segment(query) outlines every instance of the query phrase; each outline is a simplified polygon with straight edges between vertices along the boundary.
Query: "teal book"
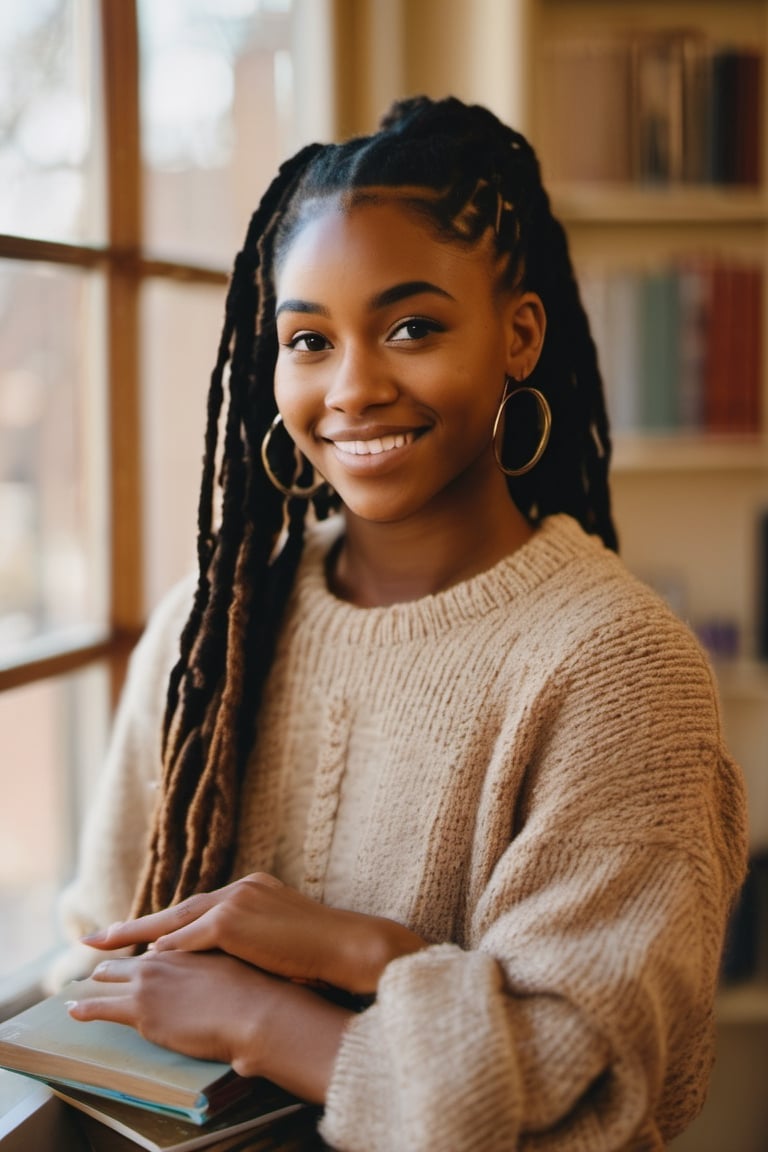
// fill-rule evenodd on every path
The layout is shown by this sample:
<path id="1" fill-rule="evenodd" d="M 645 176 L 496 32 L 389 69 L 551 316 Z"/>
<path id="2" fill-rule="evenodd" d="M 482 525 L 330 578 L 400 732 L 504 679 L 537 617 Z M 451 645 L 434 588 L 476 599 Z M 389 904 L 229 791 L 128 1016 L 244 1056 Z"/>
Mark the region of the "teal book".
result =
<path id="1" fill-rule="evenodd" d="M 265 1080 L 241 1078 L 225 1063 L 194 1059 L 149 1042 L 128 1026 L 104 1021 L 79 1022 L 70 1018 L 65 1002 L 81 997 L 89 981 L 71 982 L 59 992 L 0 1024 L 0 1066 L 64 1088 L 73 1088 L 202 1125 L 239 1102 L 249 1097 L 254 1115 L 301 1104 Z"/>
<path id="2" fill-rule="evenodd" d="M 645 431 L 667 431 L 679 427 L 679 347 L 680 317 L 678 275 L 674 270 L 665 269 L 649 273 L 642 281 L 641 330 L 641 371 L 639 425 Z"/>

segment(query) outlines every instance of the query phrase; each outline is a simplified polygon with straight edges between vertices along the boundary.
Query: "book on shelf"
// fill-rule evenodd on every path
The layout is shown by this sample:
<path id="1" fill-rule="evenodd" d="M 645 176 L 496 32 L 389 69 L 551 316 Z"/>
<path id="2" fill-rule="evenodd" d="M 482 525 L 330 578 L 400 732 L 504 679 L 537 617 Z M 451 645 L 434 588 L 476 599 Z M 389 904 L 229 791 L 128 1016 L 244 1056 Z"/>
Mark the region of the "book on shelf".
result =
<path id="1" fill-rule="evenodd" d="M 556 42 L 545 47 L 544 65 L 540 73 L 542 102 L 548 113 L 541 126 L 540 145 L 545 181 L 565 180 L 612 183 L 630 180 L 632 171 L 632 143 L 625 129 L 630 116 L 629 45 L 617 40 Z"/>
<path id="2" fill-rule="evenodd" d="M 703 426 L 711 432 L 759 433 L 761 420 L 762 324 L 762 274 L 759 268 L 743 265 L 719 263 L 710 267 L 708 273 L 711 283 L 706 342 L 707 353 L 703 385 Z"/>
<path id="3" fill-rule="evenodd" d="M 679 320 L 677 281 L 671 269 L 660 269 L 648 273 L 638 281 L 638 320 L 641 335 L 639 341 L 641 386 L 638 401 L 638 427 L 648 431 L 665 430 L 679 426 L 679 411 L 677 385 L 678 358 L 677 351 Z"/>
<path id="4" fill-rule="evenodd" d="M 760 153 L 763 56 L 757 49 L 725 49 L 711 53 L 709 65 L 711 72 L 710 108 L 712 143 L 711 153 L 712 165 L 710 177 L 713 183 L 740 185 L 758 185 L 761 177 Z"/>
<path id="5" fill-rule="evenodd" d="M 582 302 L 587 313 L 604 383 L 612 426 L 615 431 L 629 432 L 640 427 L 639 401 L 640 393 L 640 366 L 639 327 L 637 315 L 637 279 L 635 273 L 618 269 L 609 274 L 587 273 L 580 275 L 580 287 Z"/>
<path id="6" fill-rule="evenodd" d="M 698 27 L 649 32 L 640 30 L 607 35 L 550 40 L 543 46 L 537 101 L 542 110 L 538 136 L 545 178 L 549 181 L 653 184 L 714 184 L 758 187 L 762 181 L 764 55 L 760 47 L 717 45 Z"/>
<path id="7" fill-rule="evenodd" d="M 681 180 L 684 174 L 684 73 L 682 53 L 685 37 L 658 33 L 633 36 L 629 43 L 629 75 L 627 80 L 631 93 L 630 120 L 625 129 L 634 143 L 632 178 L 658 182 L 673 182 Z"/>
<path id="8" fill-rule="evenodd" d="M 121 1102 L 135 1111 L 153 1111 L 198 1127 L 214 1121 L 236 1105 L 244 1105 L 253 1124 L 302 1106 L 301 1102 L 267 1081 L 240 1077 L 225 1063 L 191 1058 L 151 1043 L 129 1026 L 105 1021 L 78 1022 L 69 1015 L 65 1002 L 79 998 L 89 981 L 68 983 L 61 991 L 0 1024 L 0 1066 L 39 1079 L 62 1091 L 73 1090 Z"/>
<path id="9" fill-rule="evenodd" d="M 755 264 L 691 257 L 660 268 L 603 270 L 586 267 L 580 273 L 581 293 L 595 341 L 611 424 L 616 432 L 684 432 L 703 434 L 756 436 L 761 433 L 763 269 Z"/>

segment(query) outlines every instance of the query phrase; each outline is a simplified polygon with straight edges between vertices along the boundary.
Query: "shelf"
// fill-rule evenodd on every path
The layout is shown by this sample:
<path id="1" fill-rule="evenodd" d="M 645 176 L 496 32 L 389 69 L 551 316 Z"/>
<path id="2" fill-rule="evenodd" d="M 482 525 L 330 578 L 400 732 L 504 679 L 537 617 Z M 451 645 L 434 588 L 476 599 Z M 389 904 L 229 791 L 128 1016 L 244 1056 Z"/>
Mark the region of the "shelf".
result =
<path id="1" fill-rule="evenodd" d="M 551 189 L 554 212 L 566 223 L 613 223 L 617 224 L 682 225 L 721 224 L 768 225 L 768 197 L 765 190 L 748 189 L 735 186 L 637 186 L 624 184 L 610 185 L 588 183 L 584 184 L 553 184 Z"/>
<path id="2" fill-rule="evenodd" d="M 723 700 L 752 701 L 765 704 L 768 708 L 768 663 L 755 661 L 737 660 L 730 662 L 717 662 L 715 666 L 720 692 Z"/>
<path id="3" fill-rule="evenodd" d="M 615 472 L 656 471 L 688 472 L 699 471 L 759 472 L 768 470 L 768 442 L 763 438 L 752 436 L 720 436 L 670 432 L 643 435 L 615 433 L 614 437 L 612 467 Z"/>
<path id="4" fill-rule="evenodd" d="M 719 1025 L 736 1024 L 768 1024 L 768 982 L 764 981 L 751 982 L 722 988 L 717 996 L 716 1017 Z"/>

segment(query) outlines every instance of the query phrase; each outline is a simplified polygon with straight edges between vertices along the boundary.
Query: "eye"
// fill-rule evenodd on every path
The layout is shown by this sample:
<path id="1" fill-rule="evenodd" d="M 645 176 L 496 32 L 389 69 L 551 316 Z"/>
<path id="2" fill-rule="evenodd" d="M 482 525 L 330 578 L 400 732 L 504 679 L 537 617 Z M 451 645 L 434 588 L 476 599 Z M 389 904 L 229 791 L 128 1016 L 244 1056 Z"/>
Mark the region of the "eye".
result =
<path id="1" fill-rule="evenodd" d="M 284 344 L 284 347 L 294 351 L 315 353 L 327 350 L 331 345 L 325 337 L 315 332 L 305 331 L 296 334 Z"/>
<path id="2" fill-rule="evenodd" d="M 410 342 L 423 339 L 432 333 L 443 331 L 443 326 L 435 321 L 420 317 L 412 317 L 398 323 L 387 338 L 391 342 Z"/>

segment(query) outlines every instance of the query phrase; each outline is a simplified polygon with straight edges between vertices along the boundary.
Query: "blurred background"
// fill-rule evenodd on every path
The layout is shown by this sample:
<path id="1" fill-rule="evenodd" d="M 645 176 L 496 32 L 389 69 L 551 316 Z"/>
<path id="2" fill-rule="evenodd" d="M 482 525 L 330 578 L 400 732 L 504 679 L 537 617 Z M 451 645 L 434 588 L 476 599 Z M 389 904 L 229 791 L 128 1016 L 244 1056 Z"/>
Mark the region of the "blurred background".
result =
<path id="1" fill-rule="evenodd" d="M 748 778 L 753 869 L 731 932 L 718 1011 L 720 1042 L 712 1099 L 679 1152 L 768 1150 L 768 893 L 768 458 L 764 280 L 768 223 L 765 52 L 768 41 L 767 0 L 5 0 L 0 7 L 0 841 L 0 1015 L 28 1000 L 59 941 L 54 899 L 74 868 L 79 829 L 102 758 L 127 655 L 161 594 L 194 565 L 196 507 L 207 386 L 220 330 L 228 270 L 257 201 L 280 161 L 306 142 L 370 130 L 393 98 L 420 92 L 481 102 L 528 135 L 538 152 L 554 205 L 566 227 L 600 357 L 614 432 L 613 491 L 623 557 L 693 627 L 713 657 L 728 739 Z"/>

